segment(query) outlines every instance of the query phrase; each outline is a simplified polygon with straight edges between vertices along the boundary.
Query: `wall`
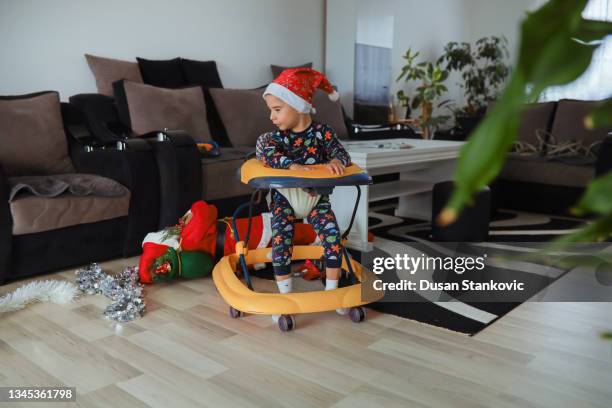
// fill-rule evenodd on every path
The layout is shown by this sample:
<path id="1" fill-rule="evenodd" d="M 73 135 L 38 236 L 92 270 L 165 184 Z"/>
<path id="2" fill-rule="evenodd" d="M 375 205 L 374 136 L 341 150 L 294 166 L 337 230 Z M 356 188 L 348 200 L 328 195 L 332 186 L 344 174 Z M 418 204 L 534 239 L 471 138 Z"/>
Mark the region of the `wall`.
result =
<path id="1" fill-rule="evenodd" d="M 172 2 L 159 0 L 87 0 L 0 0 L 0 94 L 19 94 L 48 89 L 59 90 L 63 100 L 76 93 L 95 92 L 95 83 L 83 56 L 84 53 L 135 61 L 136 56 L 152 59 L 167 59 L 179 56 L 203 60 L 213 59 L 217 62 L 222 81 L 226 87 L 247 88 L 260 86 L 272 80 L 269 64 L 294 65 L 312 61 L 316 69 L 322 69 L 324 41 L 324 0 L 176 0 Z"/>
<path id="2" fill-rule="evenodd" d="M 533 7 L 533 0 L 429 0 L 425 2 L 417 0 L 386 0 L 382 2 L 373 2 L 359 0 L 357 10 L 351 12 L 360 18 L 360 23 L 368 27 L 366 21 L 375 22 L 381 15 L 390 14 L 394 16 L 393 27 L 392 77 L 394 81 L 404 64 L 402 57 L 409 47 L 421 52 L 421 57 L 434 60 L 438 58 L 445 44 L 450 41 L 474 41 L 483 36 L 504 34 L 508 39 L 512 56 L 518 41 L 518 26 L 526 10 Z M 346 82 L 346 78 L 351 78 L 355 62 L 347 58 L 335 66 L 329 78 L 333 81 L 340 80 Z M 335 48 L 351 48 L 358 36 L 355 32 L 352 37 L 348 31 L 351 27 L 345 24 L 342 40 L 344 44 L 339 44 L 340 38 L 327 38 L 327 46 L 333 41 Z M 459 79 L 455 74 L 448 82 L 450 91 L 447 96 L 454 100 L 462 100 L 460 88 L 456 84 Z M 328 22 L 335 19 L 335 14 L 343 11 L 331 6 L 344 0 L 328 0 Z M 393 81 L 391 89 L 392 94 L 405 85 Z M 379 8 L 377 13 L 371 12 L 372 2 Z M 352 104 L 345 100 L 344 104 Z"/>
<path id="3" fill-rule="evenodd" d="M 357 0 L 357 12 L 356 43 L 380 47 L 393 48 L 394 12 L 394 0 L 379 0 L 375 1 L 367 0 Z"/>
<path id="4" fill-rule="evenodd" d="M 355 48 L 357 14 L 357 3 L 353 0 L 326 0 L 326 33 L 325 56 L 325 70 L 326 74 L 333 84 L 337 87 L 341 97 L 341 101 L 347 114 L 352 117 L 353 111 L 354 83 Z"/>

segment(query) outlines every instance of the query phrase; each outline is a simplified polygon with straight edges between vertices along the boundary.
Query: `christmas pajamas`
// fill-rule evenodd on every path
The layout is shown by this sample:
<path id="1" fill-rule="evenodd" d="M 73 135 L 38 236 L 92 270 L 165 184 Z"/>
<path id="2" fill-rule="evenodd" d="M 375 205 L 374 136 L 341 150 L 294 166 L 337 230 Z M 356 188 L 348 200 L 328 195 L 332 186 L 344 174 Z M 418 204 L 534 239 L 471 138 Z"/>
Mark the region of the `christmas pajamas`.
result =
<path id="1" fill-rule="evenodd" d="M 330 126 L 313 122 L 310 127 L 302 132 L 280 131 L 272 132 L 262 135 L 257 145 L 257 157 L 272 168 L 287 168 L 292 164 L 306 164 L 328 163 L 334 158 L 338 160 L 345 166 L 350 165 L 350 157 L 338 140 L 334 131 Z M 272 190 L 271 208 L 272 216 L 272 258 L 275 275 L 286 275 L 290 273 L 290 267 L 294 230 L 293 221 L 296 217 L 293 208 L 287 199 L 278 190 Z M 341 265 L 341 235 L 328 195 L 322 195 L 317 203 L 311 210 L 306 218 L 307 222 L 312 225 L 319 238 L 324 249 L 325 267 L 338 269 Z"/>
<path id="2" fill-rule="evenodd" d="M 272 209 L 272 258 L 275 275 L 286 275 L 290 273 L 290 267 L 294 230 L 293 221 L 295 217 L 291 206 L 284 196 L 277 191 L 273 189 Z M 341 234 L 327 194 L 323 195 L 305 220 L 312 225 L 324 249 L 325 266 L 329 268 L 340 268 L 342 259 L 341 254 Z"/>

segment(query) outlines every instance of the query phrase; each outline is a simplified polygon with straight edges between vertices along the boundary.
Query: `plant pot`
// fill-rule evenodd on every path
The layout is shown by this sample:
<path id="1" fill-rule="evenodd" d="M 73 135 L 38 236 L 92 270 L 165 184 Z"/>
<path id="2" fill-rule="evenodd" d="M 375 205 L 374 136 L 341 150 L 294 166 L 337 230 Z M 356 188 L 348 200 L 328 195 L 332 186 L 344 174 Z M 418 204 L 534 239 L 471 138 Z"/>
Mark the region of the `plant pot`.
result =
<path id="1" fill-rule="evenodd" d="M 464 115 L 456 116 L 456 121 L 458 125 L 466 136 L 466 139 L 478 125 L 485 115 L 481 114 L 472 116 Z"/>

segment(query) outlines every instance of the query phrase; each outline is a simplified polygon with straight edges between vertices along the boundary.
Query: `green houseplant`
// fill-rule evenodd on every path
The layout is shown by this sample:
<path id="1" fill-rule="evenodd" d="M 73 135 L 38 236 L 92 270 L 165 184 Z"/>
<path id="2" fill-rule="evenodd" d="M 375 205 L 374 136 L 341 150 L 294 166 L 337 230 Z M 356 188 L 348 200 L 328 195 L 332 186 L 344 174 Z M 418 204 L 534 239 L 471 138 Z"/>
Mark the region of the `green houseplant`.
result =
<path id="1" fill-rule="evenodd" d="M 585 19 L 581 16 L 589 0 L 550 0 L 537 10 L 528 14 L 521 25 L 518 60 L 513 69 L 507 84 L 495 105 L 471 135 L 468 141 L 462 148 L 454 175 L 455 190 L 436 220 L 439 225 L 447 225 L 453 222 L 464 207 L 472 202 L 472 197 L 498 175 L 505 161 L 508 152 L 517 136 L 521 115 L 526 103 L 537 101 L 540 94 L 548 87 L 567 84 L 581 76 L 589 66 L 595 50 L 603 43 L 602 38 L 612 34 L 612 22 Z M 560 250 L 575 242 L 594 242 L 603 240 L 612 236 L 612 171 L 595 178 L 573 209 L 574 213 L 581 215 L 589 214 L 596 217 L 583 227 L 550 243 L 549 250 Z M 584 117 L 584 126 L 589 129 L 612 125 L 612 99 L 608 99 L 597 109 Z M 612 332 L 602 334 L 603 338 L 612 339 Z M 608 252 L 606 262 L 612 265 L 612 257 Z"/>
<path id="2" fill-rule="evenodd" d="M 406 61 L 399 76 L 397 77 L 396 82 L 403 79 L 407 82 L 417 82 L 417 86 L 415 95 L 411 99 L 403 90 L 399 90 L 396 95 L 398 99 L 404 107 L 415 109 L 420 109 L 420 114 L 416 121 L 421 130 L 424 139 L 432 139 L 439 126 L 447 122 L 450 116 L 433 116 L 435 107 L 441 107 L 449 103 L 449 100 L 438 102 L 441 98 L 448 90 L 444 83 L 447 79 L 450 73 L 445 69 L 443 69 L 441 64 L 428 61 L 416 62 L 419 52 L 414 53 L 409 49 L 403 57 Z"/>
<path id="3" fill-rule="evenodd" d="M 456 120 L 460 127 L 469 135 L 485 114 L 488 104 L 496 99 L 510 72 L 510 68 L 508 64 L 509 54 L 507 46 L 508 42 L 505 37 L 489 36 L 477 40 L 474 46 L 466 42 L 459 43 L 455 42 L 450 42 L 445 46 L 443 54 L 437 62 L 441 64 L 446 63 L 445 69 L 450 72 L 455 71 L 460 72 L 463 82 L 459 84 L 465 93 L 466 105 L 454 111 Z"/>

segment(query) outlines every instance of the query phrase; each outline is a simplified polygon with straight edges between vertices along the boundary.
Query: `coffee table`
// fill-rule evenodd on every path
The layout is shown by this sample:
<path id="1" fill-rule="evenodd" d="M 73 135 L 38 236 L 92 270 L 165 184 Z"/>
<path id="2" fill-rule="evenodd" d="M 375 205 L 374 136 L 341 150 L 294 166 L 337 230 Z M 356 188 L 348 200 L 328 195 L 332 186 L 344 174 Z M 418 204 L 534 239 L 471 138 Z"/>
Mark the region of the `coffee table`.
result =
<path id="1" fill-rule="evenodd" d="M 368 141 L 340 141 L 350 155 L 353 162 L 364 169 L 372 176 L 395 173 L 400 175 L 398 180 L 373 184 L 369 186 L 361 186 L 362 192 L 353 226 L 349 235 L 347 247 L 360 251 L 367 252 L 372 250 L 372 245 L 368 241 L 368 214 L 370 204 L 377 201 L 398 197 L 400 202 L 395 212 L 396 216 L 427 220 L 431 220 L 431 192 L 435 183 L 451 180 L 459 152 L 465 142 L 412 139 L 399 138 Z M 357 191 L 353 185 L 349 187 L 336 187 L 330 198 L 341 230 L 346 230 L 349 224 L 354 202 L 357 198 Z"/>

